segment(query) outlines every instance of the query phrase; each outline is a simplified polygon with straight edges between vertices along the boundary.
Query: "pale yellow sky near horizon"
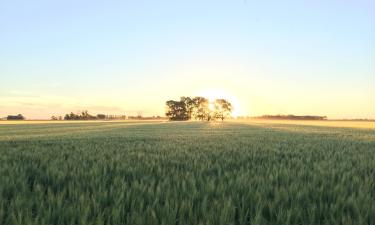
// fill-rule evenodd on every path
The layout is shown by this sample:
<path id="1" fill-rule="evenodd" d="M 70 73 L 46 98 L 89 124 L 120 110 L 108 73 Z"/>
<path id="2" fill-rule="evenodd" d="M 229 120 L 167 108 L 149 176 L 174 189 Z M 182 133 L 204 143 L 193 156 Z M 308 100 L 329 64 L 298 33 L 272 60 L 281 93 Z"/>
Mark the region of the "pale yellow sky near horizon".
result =
<path id="1" fill-rule="evenodd" d="M 67 113 L 71 112 L 78 112 L 82 110 L 87 110 L 93 114 L 101 113 L 110 114 L 115 114 L 136 115 L 140 113 L 145 116 L 159 115 L 164 117 L 165 109 L 165 101 L 172 99 L 178 100 L 180 96 L 203 96 L 210 99 L 215 98 L 225 98 L 233 103 L 235 116 L 257 116 L 267 114 L 284 114 L 307 115 L 316 115 L 327 116 L 331 119 L 341 119 L 345 118 L 350 119 L 362 118 L 375 119 L 375 106 L 372 102 L 371 96 L 364 93 L 357 93 L 348 91 L 344 93 L 329 93 L 329 90 L 322 90 L 322 95 L 315 95 L 315 91 L 308 88 L 295 86 L 294 89 L 283 90 L 282 85 L 272 85 L 264 86 L 248 85 L 248 90 L 246 90 L 246 84 L 236 86 L 228 82 L 227 87 L 219 86 L 214 86 L 194 85 L 191 92 L 187 89 L 191 88 L 185 85 L 185 90 L 179 90 L 171 88 L 164 92 L 160 91 L 157 87 L 147 86 L 142 89 L 125 91 L 120 94 L 110 93 L 103 95 L 99 93 L 92 95 L 88 94 L 84 95 L 82 94 L 77 97 L 46 95 L 36 93 L 16 92 L 9 93 L 7 97 L 0 97 L 0 117 L 21 113 L 29 119 L 49 119 L 52 115 L 59 116 L 63 116 Z M 304 95 L 298 95 L 299 92 L 304 92 Z M 271 89 L 277 92 L 275 93 L 270 92 Z"/>

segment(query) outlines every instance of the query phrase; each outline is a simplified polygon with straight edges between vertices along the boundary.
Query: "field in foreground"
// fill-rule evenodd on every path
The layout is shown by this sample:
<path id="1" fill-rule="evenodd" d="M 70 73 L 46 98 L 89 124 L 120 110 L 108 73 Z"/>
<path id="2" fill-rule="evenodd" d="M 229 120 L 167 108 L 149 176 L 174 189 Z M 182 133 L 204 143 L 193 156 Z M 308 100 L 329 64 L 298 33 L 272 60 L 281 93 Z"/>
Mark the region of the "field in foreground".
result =
<path id="1" fill-rule="evenodd" d="M 36 224 L 105 224 L 109 225 L 124 224 L 166 224 L 200 224 L 204 225 L 239 224 L 375 224 L 375 129 L 337 128 L 331 127 L 266 123 L 250 123 L 146 122 L 124 123 L 107 123 L 15 124 L 0 125 L 0 224 Z"/>

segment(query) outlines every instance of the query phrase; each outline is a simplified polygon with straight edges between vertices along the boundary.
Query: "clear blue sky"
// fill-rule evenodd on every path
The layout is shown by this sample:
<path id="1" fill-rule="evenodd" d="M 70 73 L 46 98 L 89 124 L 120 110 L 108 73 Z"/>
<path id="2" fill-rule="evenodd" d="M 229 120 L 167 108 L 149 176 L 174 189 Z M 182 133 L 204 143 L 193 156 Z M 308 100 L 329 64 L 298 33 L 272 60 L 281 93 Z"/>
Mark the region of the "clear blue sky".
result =
<path id="1" fill-rule="evenodd" d="M 58 115 L 87 108 L 94 113 L 119 113 L 134 114 L 140 110 L 145 115 L 164 114 L 164 101 L 184 95 L 194 95 L 201 94 L 229 96 L 236 104 L 238 114 L 311 114 L 326 115 L 332 118 L 375 118 L 375 1 L 366 0 L 341 0 L 309 1 L 305 0 L 265 1 L 239 0 L 210 0 L 168 1 L 164 0 L 110 1 L 38 1 L 0 0 L 0 117 L 21 112 L 29 118 L 48 118 L 53 114 Z"/>

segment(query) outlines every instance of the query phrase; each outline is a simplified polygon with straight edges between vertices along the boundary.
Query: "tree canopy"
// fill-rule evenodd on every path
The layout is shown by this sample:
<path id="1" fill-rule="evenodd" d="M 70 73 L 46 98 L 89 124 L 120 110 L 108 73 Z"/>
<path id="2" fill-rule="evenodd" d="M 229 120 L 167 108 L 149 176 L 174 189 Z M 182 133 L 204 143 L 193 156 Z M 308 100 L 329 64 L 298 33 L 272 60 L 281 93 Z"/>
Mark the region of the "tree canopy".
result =
<path id="1" fill-rule="evenodd" d="M 229 117 L 232 111 L 232 107 L 231 103 L 224 99 L 216 99 L 214 103 L 214 118 L 223 120 L 228 117 Z"/>
<path id="2" fill-rule="evenodd" d="M 223 121 L 226 118 L 230 117 L 232 110 L 232 106 L 230 102 L 224 99 L 217 99 L 213 102 L 211 102 L 207 99 L 199 96 L 194 98 L 182 96 L 179 101 L 172 100 L 166 101 L 166 115 L 170 120 L 175 121 L 181 121 L 194 119 L 204 121 L 204 120 L 209 121 L 219 119 Z"/>

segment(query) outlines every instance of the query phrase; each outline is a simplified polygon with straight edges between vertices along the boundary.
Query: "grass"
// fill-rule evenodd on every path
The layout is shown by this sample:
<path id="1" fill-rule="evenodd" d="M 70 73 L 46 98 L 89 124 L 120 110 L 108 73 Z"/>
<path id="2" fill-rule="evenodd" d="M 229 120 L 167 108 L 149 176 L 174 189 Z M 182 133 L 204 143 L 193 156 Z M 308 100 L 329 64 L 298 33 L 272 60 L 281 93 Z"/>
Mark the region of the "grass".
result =
<path id="1" fill-rule="evenodd" d="M 375 224 L 375 129 L 344 128 L 268 123 L 197 123 L 191 122 L 169 123 L 165 122 L 105 123 L 24 124 L 0 125 L 0 224 L 8 225 L 79 224 L 143 224 L 147 225 L 160 224 L 195 224 L 199 225 L 242 224 Z"/>

